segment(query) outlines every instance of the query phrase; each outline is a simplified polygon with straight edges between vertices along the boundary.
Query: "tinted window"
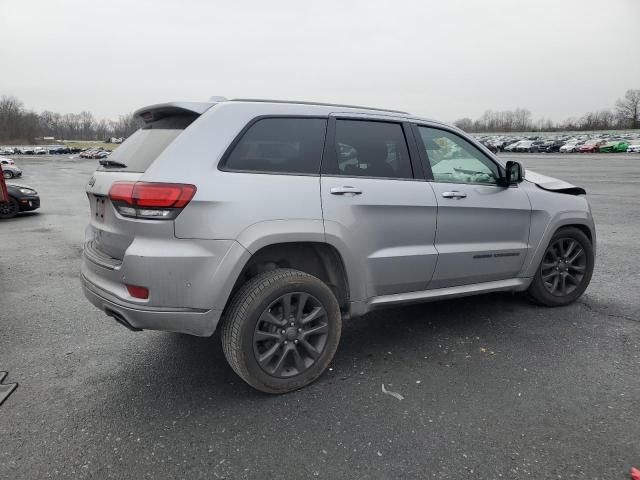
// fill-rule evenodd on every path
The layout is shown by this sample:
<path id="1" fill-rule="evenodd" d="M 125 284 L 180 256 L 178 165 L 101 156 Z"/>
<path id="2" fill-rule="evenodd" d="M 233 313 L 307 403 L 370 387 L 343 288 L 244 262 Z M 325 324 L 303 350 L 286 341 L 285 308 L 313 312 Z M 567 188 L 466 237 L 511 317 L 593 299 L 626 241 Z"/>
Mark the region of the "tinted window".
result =
<path id="1" fill-rule="evenodd" d="M 310 118 L 265 118 L 257 121 L 249 128 L 236 145 L 227 160 L 225 166 L 230 169 L 236 170 L 265 172 L 315 174 L 319 173 L 326 127 L 326 120 Z"/>
<path id="2" fill-rule="evenodd" d="M 336 120 L 336 151 L 338 166 L 338 173 L 347 176 L 359 176 L 393 178 L 413 178 L 412 171 L 408 150 L 401 124 L 381 122 L 353 120 Z"/>
<path id="3" fill-rule="evenodd" d="M 498 166 L 472 144 L 458 135 L 442 130 L 425 127 L 419 127 L 421 140 L 426 152 L 433 173 L 434 181 L 457 183 L 473 183 L 496 184 L 500 175 Z"/>
<path id="4" fill-rule="evenodd" d="M 141 129 L 132 134 L 128 139 L 115 149 L 111 155 L 105 159 L 114 162 L 113 165 L 122 164 L 126 167 L 112 166 L 101 166 L 97 170 L 112 170 L 136 172 L 144 172 L 151 164 L 168 146 L 178 136 L 184 131 L 180 129 Z"/>

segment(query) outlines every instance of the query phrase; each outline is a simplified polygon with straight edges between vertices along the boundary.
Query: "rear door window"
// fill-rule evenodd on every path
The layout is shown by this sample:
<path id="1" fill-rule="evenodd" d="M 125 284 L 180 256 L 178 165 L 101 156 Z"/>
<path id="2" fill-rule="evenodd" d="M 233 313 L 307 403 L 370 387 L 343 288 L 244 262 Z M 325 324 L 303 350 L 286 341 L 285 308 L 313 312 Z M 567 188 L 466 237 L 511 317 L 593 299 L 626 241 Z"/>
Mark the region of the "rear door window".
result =
<path id="1" fill-rule="evenodd" d="M 358 120 L 345 120 L 337 119 L 336 124 L 335 145 L 337 160 L 338 175 L 407 179 L 414 178 L 408 150 L 402 126 L 398 123 Z"/>
<path id="2" fill-rule="evenodd" d="M 250 126 L 235 145 L 223 165 L 224 170 L 273 173 L 304 174 L 318 174 L 322 156 L 326 125 L 326 119 L 316 118 L 264 118 L 257 121 Z"/>

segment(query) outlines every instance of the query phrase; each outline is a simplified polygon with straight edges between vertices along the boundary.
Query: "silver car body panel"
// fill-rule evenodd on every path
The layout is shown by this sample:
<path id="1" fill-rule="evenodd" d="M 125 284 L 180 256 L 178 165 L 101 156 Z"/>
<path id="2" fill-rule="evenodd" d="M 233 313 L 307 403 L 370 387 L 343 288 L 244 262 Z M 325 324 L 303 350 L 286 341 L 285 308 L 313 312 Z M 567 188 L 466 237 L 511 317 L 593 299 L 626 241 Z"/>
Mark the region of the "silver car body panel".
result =
<path id="1" fill-rule="evenodd" d="M 507 279 L 516 277 L 520 271 L 529 249 L 529 230 L 531 207 L 527 194 L 517 186 L 506 188 L 498 186 L 432 182 L 438 203 L 438 227 L 435 245 L 438 253 L 438 262 L 430 287 L 438 288 Z M 463 198 L 445 198 L 443 194 L 452 191 L 467 195 Z"/>
<path id="2" fill-rule="evenodd" d="M 351 293 L 351 299 L 357 300 L 395 293 L 426 289 L 435 268 L 438 255 L 434 243 L 436 228 L 437 205 L 434 193 L 429 183 L 422 181 L 323 176 L 321 181 L 322 187 L 322 203 L 326 235 L 330 243 L 337 247 L 343 258 L 348 258 L 356 265 L 364 266 L 355 283 L 363 288 Z M 363 193 L 355 195 L 333 195 L 331 189 L 350 186 Z"/>
<path id="3" fill-rule="evenodd" d="M 525 179 L 537 185 L 542 189 L 557 192 L 580 194 L 586 194 L 585 190 L 582 188 L 571 184 L 565 181 L 537 173 L 527 169 L 525 175 Z"/>
<path id="4" fill-rule="evenodd" d="M 260 116 L 341 116 L 411 122 L 448 129 L 464 137 L 500 165 L 502 161 L 474 139 L 454 127 L 404 114 L 338 106 L 240 101 L 219 102 L 172 102 L 143 108 L 136 112 L 186 110 L 200 115 L 172 141 L 142 173 L 97 170 L 87 188 L 92 217 L 86 235 L 82 269 L 85 294 L 98 308 L 121 315 L 132 327 L 211 335 L 248 260 L 262 248 L 279 243 L 316 242 L 334 246 L 342 259 L 348 281 L 352 315 L 358 315 L 382 306 L 501 290 L 527 289 L 552 234 L 563 225 L 582 225 L 595 242 L 595 228 L 586 197 L 550 191 L 566 191 L 566 184 L 528 171 L 527 180 L 509 188 L 482 185 L 437 183 L 423 180 L 398 180 L 357 177 L 232 172 L 217 168 L 227 149 L 250 121 Z M 106 196 L 114 180 L 196 184 L 195 196 L 174 221 L 132 219 L 120 216 Z M 125 284 L 148 286 L 150 297 L 144 300 L 130 297 Z M 331 195 L 331 189 L 349 186 L 363 191 L 360 195 Z M 452 189 L 465 191 L 467 199 L 444 199 L 441 194 Z"/>

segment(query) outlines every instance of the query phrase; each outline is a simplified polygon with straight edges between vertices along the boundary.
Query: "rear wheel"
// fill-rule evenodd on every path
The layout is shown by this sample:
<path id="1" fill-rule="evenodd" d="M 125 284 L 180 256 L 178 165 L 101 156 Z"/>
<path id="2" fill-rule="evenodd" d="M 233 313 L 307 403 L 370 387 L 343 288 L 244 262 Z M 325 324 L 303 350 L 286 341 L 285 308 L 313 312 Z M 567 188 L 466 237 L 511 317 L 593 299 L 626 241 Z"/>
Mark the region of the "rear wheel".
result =
<path id="1" fill-rule="evenodd" d="M 0 219 L 6 219 L 11 218 L 19 213 L 19 206 L 17 201 L 10 196 L 8 202 L 0 203 Z"/>
<path id="2" fill-rule="evenodd" d="M 9 171 L 3 171 L 3 174 L 4 178 L 8 179 L 12 179 L 14 176 L 13 172 Z"/>
<path id="3" fill-rule="evenodd" d="M 332 291 L 319 279 L 306 273 L 290 269 L 277 269 L 254 277 L 238 291 L 224 316 L 221 335 L 225 355 L 233 370 L 252 387 L 267 393 L 284 393 L 299 389 L 311 383 L 321 375 L 328 366 L 338 346 L 341 330 L 341 315 L 338 303 Z"/>
<path id="4" fill-rule="evenodd" d="M 573 302 L 583 294 L 589 283 L 594 269 L 594 255 L 591 243 L 587 236 L 577 228 L 564 228 L 557 231 L 552 238 L 545 252 L 540 265 L 532 283 L 527 292 L 530 297 L 536 302 L 546 306 L 562 306 Z"/>

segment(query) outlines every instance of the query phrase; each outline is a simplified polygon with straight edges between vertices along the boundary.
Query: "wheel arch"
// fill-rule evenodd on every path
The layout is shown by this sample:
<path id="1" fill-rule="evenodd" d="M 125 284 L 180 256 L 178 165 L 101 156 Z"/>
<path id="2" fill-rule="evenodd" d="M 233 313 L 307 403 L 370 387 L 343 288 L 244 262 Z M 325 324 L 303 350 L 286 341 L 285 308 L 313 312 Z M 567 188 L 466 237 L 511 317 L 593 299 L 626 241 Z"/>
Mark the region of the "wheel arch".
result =
<path id="1" fill-rule="evenodd" d="M 590 241 L 595 255 L 596 249 L 596 235 L 595 226 L 590 211 L 566 211 L 557 215 L 549 222 L 540 239 L 536 242 L 535 247 L 530 254 L 528 259 L 526 259 L 521 276 L 526 277 L 533 277 L 548 245 L 550 240 L 557 231 L 564 228 L 576 228 L 584 233 Z"/>
<path id="2" fill-rule="evenodd" d="M 302 271 L 318 278 L 328 285 L 335 295 L 342 311 L 348 314 L 350 302 L 350 292 L 348 276 L 344 261 L 342 256 L 336 247 L 323 241 L 311 240 L 296 240 L 271 243 L 264 243 L 254 251 L 248 250 L 252 253 L 242 268 L 235 281 L 227 301 L 227 306 L 235 294 L 249 279 L 261 273 L 279 268 L 288 268 Z"/>

